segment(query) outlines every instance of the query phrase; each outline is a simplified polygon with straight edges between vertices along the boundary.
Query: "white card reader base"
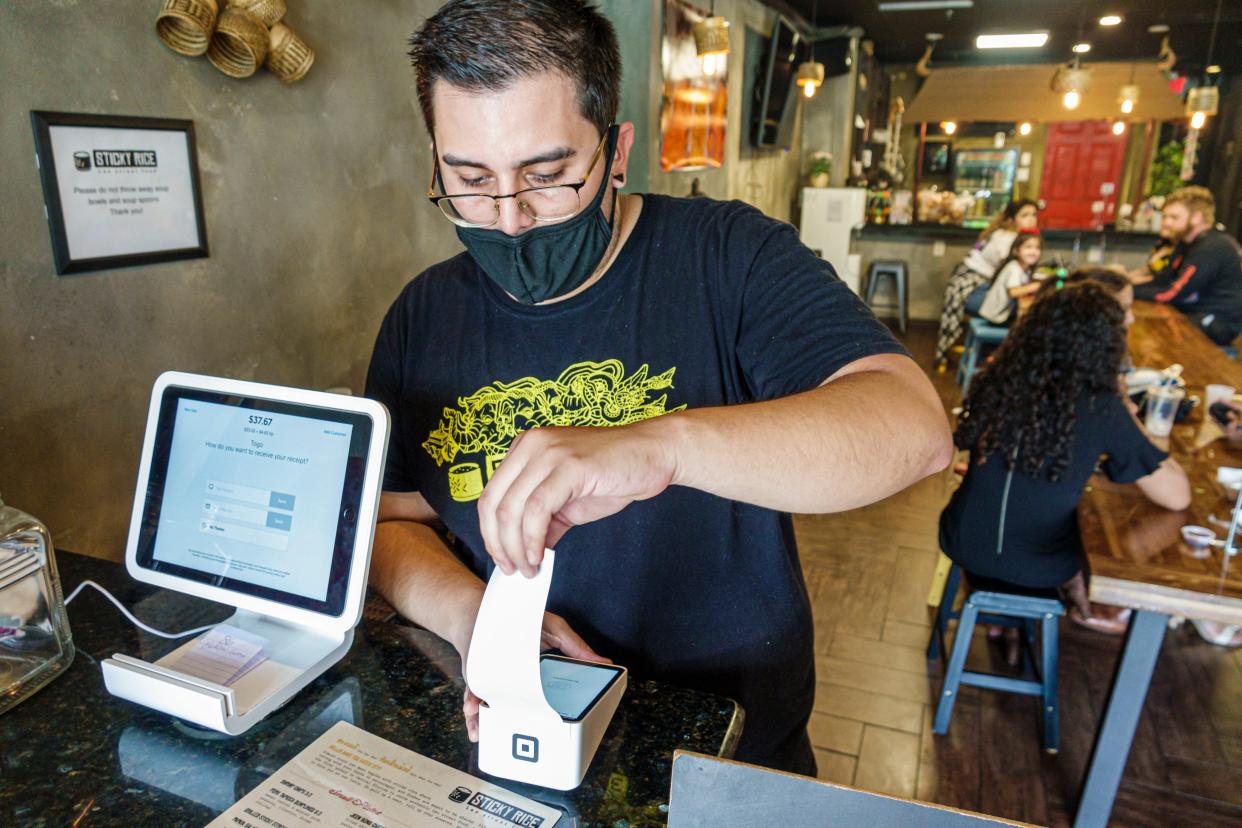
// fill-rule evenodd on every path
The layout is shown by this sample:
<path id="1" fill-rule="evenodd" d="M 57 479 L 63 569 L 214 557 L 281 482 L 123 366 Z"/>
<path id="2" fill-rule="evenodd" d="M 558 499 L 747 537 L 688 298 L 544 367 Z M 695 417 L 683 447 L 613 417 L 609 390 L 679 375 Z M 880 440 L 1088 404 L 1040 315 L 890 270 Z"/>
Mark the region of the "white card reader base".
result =
<path id="1" fill-rule="evenodd" d="M 184 652 L 192 648 L 198 639 L 192 639 L 153 663 L 119 653 L 103 661 L 102 667 L 106 688 L 112 694 L 207 728 L 234 735 L 242 733 L 282 705 L 346 654 L 352 644 L 353 628 L 336 637 L 243 610 L 238 610 L 226 623 L 267 639 L 266 659 L 228 687 L 178 670 L 174 666 Z"/>
<path id="2" fill-rule="evenodd" d="M 484 703 L 479 712 L 479 770 L 494 776 L 558 790 L 572 790 L 580 785 L 627 686 L 627 673 L 623 667 L 611 686 L 576 720 L 565 720 L 547 701 L 540 674 L 540 643 L 542 626 L 556 555 L 554 550 L 547 548 L 537 574 L 529 580 L 520 574 L 506 575 L 497 567 L 490 576 L 477 617 L 466 666 L 467 685 Z"/>

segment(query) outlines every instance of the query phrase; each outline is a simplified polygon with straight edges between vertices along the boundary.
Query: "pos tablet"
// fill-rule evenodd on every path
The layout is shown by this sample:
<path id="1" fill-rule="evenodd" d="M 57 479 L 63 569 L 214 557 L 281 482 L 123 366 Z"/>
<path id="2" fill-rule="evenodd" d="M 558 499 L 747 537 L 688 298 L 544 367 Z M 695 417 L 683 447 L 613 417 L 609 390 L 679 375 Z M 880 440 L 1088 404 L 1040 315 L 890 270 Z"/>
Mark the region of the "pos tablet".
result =
<path id="1" fill-rule="evenodd" d="M 120 653 L 103 662 L 104 679 L 110 693 L 222 732 L 239 734 L 257 722 L 342 657 L 349 648 L 362 609 L 388 437 L 389 418 L 382 404 L 361 398 L 169 371 L 158 378 L 151 399 L 126 552 L 126 568 L 134 579 L 236 607 L 236 613 L 224 622 L 263 642 L 263 661 L 226 686 L 194 670 L 195 659 L 183 659 L 200 641 L 195 638 L 152 664 Z"/>

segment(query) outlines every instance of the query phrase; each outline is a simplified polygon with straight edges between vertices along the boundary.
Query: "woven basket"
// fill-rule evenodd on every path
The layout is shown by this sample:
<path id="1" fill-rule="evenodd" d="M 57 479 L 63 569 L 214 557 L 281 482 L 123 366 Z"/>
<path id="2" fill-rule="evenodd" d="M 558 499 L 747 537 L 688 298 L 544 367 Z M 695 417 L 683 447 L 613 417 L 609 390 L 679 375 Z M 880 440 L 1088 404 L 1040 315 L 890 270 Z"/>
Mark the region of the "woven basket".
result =
<path id="1" fill-rule="evenodd" d="M 157 35 L 170 49 L 183 55 L 194 56 L 200 55 L 207 51 L 218 14 L 217 0 L 164 0 L 155 24 Z"/>
<path id="2" fill-rule="evenodd" d="M 286 0 L 228 0 L 228 5 L 232 8 L 243 10 L 248 12 L 261 21 L 265 26 L 270 28 L 283 18 L 287 10 Z"/>
<path id="3" fill-rule="evenodd" d="M 268 50 L 268 31 L 261 21 L 248 12 L 230 5 L 219 16 L 215 32 L 206 53 L 209 61 L 223 73 L 235 78 L 245 78 L 253 75 L 264 61 Z"/>
<path id="4" fill-rule="evenodd" d="M 278 79 L 287 84 L 300 80 L 309 70 L 315 59 L 315 53 L 299 36 L 282 23 L 278 23 L 271 28 L 268 54 L 266 66 Z"/>

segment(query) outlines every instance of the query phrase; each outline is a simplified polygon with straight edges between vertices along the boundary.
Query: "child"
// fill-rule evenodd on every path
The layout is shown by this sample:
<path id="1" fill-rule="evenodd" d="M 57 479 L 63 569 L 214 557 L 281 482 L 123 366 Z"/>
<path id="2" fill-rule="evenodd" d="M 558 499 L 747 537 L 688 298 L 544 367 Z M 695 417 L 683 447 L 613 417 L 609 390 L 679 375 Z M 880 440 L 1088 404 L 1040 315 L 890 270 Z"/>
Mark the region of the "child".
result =
<path id="1" fill-rule="evenodd" d="M 1015 238 L 1007 258 L 999 268 L 976 314 L 995 326 L 1006 326 L 1015 318 L 1019 299 L 1037 292 L 1040 285 L 1033 280 L 1034 269 L 1042 254 L 1042 240 L 1038 232 L 1022 232 Z"/>
<path id="2" fill-rule="evenodd" d="M 1028 198 L 1009 203 L 981 233 L 978 241 L 966 257 L 953 271 L 946 286 L 938 334 L 935 359 L 939 371 L 944 372 L 948 352 L 961 335 L 966 301 L 977 286 L 987 284 L 994 275 L 1017 234 L 1037 228 L 1038 204 Z"/>

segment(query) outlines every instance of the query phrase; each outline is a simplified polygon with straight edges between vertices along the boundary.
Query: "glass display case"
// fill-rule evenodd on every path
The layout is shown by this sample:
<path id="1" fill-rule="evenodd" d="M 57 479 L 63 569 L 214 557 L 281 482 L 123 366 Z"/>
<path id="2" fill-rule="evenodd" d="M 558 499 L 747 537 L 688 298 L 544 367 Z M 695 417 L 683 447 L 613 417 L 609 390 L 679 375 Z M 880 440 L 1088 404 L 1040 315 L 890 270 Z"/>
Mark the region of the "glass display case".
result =
<path id="1" fill-rule="evenodd" d="M 969 193 L 975 197 L 972 205 L 963 222 L 965 226 L 983 226 L 1012 199 L 1019 154 L 1016 149 L 959 149 L 953 153 L 952 189 L 959 193 Z"/>

